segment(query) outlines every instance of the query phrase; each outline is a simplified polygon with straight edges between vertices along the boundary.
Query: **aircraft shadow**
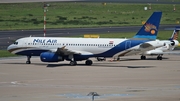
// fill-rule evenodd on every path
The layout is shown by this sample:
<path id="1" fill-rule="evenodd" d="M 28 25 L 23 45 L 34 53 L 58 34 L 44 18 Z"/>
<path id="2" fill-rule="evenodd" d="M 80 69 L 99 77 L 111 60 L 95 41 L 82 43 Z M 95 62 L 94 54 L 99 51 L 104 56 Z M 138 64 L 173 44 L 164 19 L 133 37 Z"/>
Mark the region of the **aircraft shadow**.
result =
<path id="1" fill-rule="evenodd" d="M 134 68 L 152 68 L 156 66 L 121 66 L 121 67 Z"/>
<path id="2" fill-rule="evenodd" d="M 130 58 L 123 58 L 120 60 L 119 61 L 144 61 L 140 59 L 130 59 Z M 153 58 L 153 57 L 152 58 L 146 58 L 146 60 L 157 60 L 157 58 Z M 162 57 L 162 60 L 168 60 L 170 58 Z M 145 60 L 144 60 L 145 61 Z"/>
<path id="3" fill-rule="evenodd" d="M 119 67 L 134 68 L 151 68 L 155 66 L 145 66 L 147 65 L 141 66 L 140 65 L 138 66 L 122 65 L 121 66 L 120 62 L 125 61 L 147 61 L 145 60 L 138 59 L 126 58 L 121 59 L 123 60 L 117 61 L 108 61 L 110 60 L 103 61 L 99 61 L 95 60 L 93 64 L 90 66 L 88 67 L 109 67 L 107 68 L 115 67 Z M 48 68 L 53 68 L 65 66 L 69 67 L 70 66 L 69 63 L 64 63 L 62 62 L 54 64 L 55 63 L 47 63 L 49 64 L 45 63 L 40 63 L 34 62 L 36 63 L 32 62 L 31 64 L 27 64 L 23 62 L 22 63 L 18 62 L 19 63 L 15 62 L 10 62 L 12 63 L 2 63 L 0 64 L 5 64 L 20 65 L 25 66 L 29 65 L 40 66 L 44 66 Z M 79 63 L 75 66 L 74 67 L 80 66 L 81 67 L 86 66 L 86 67 L 88 66 L 83 63 Z M 148 60 L 156 60 L 156 58 L 148 58 Z M 162 58 L 165 59 L 169 59 L 167 58 Z"/>
<path id="4" fill-rule="evenodd" d="M 157 58 L 148 58 L 145 60 L 157 60 Z M 168 60 L 170 58 L 162 57 L 162 60 Z M 159 61 L 159 60 L 158 59 L 158 61 Z"/>
<path id="5" fill-rule="evenodd" d="M 139 66 L 135 65 L 137 66 L 123 65 L 117 65 L 120 63 L 116 62 L 115 62 L 99 63 L 101 62 L 97 63 L 95 63 L 90 66 L 83 64 L 78 64 L 75 66 L 73 67 L 85 67 L 83 66 L 92 67 L 90 68 L 95 67 L 106 67 L 107 68 L 116 67 L 120 68 L 118 67 L 122 68 L 120 67 L 125 68 L 123 67 L 128 68 L 151 68 L 156 66 L 150 66 L 142 65 L 144 66 L 140 65 L 142 66 L 138 65 Z M 71 65 L 67 64 L 61 64 L 63 63 L 59 64 L 50 64 L 36 63 L 27 64 L 25 63 L 2 63 L 0 64 L 5 64 L 20 65 L 25 66 L 30 65 L 39 66 L 37 65 L 42 66 L 46 66 L 48 68 L 54 68 L 67 66 L 68 67 Z"/>
<path id="6" fill-rule="evenodd" d="M 107 67 L 111 68 L 112 67 L 125 68 L 152 68 L 156 66 L 143 65 L 134 65 L 136 66 L 128 65 L 117 65 L 120 63 L 116 64 L 112 63 L 115 65 L 113 65 L 106 63 L 108 64 L 101 63 L 103 64 L 97 63 L 96 63 L 91 66 L 93 67 Z"/>
<path id="7" fill-rule="evenodd" d="M 95 63 L 90 66 L 83 64 L 78 64 L 75 66 L 73 67 L 82 67 L 87 66 L 84 68 L 88 67 L 92 68 L 93 67 L 103 67 L 110 68 L 115 67 L 122 68 L 126 67 L 124 68 L 151 68 L 156 66 L 151 66 L 143 65 L 139 66 L 141 65 L 132 66 L 126 65 L 128 66 L 124 65 L 118 65 L 119 63 L 118 64 L 110 63 Z M 50 68 L 55 68 L 63 66 L 68 66 L 68 67 L 71 65 L 67 64 L 49 64 L 45 67 Z"/>
<path id="8" fill-rule="evenodd" d="M 68 64 L 49 64 L 45 67 L 52 68 L 63 66 L 71 66 Z"/>
<path id="9" fill-rule="evenodd" d="M 48 64 L 38 63 L 33 63 L 29 64 L 23 63 L 0 63 L 2 64 L 6 64 L 19 65 L 26 65 L 24 66 L 31 65 L 39 65 L 46 66 Z"/>

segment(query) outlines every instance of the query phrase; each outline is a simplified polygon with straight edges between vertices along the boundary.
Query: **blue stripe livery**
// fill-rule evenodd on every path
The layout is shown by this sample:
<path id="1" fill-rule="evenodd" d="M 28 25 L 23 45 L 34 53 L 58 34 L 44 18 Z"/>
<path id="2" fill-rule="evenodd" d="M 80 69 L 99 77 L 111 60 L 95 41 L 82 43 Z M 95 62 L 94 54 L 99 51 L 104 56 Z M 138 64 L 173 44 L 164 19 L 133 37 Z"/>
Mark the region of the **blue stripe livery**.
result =
<path id="1" fill-rule="evenodd" d="M 103 57 L 101 56 L 107 57 L 111 57 L 115 55 L 116 53 L 121 52 L 128 49 L 138 45 L 142 43 L 148 42 L 148 40 L 132 40 L 128 39 L 130 40 L 126 40 L 120 43 L 111 49 L 105 52 L 98 54 L 94 55 L 97 57 Z"/>

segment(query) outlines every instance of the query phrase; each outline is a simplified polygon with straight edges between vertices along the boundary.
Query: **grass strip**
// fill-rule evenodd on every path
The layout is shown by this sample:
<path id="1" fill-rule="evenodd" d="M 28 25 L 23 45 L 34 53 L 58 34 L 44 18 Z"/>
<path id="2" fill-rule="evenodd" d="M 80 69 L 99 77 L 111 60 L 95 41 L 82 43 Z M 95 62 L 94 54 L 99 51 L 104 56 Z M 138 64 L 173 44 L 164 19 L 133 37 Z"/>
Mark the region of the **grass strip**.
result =
<path id="1" fill-rule="evenodd" d="M 179 15 L 180 13 L 180 4 L 176 4 L 176 11 L 173 11 L 173 5 L 171 4 L 151 4 L 151 10 L 144 10 L 144 7 L 149 7 L 149 5 L 145 3 L 144 4 L 122 3 L 106 3 L 106 5 L 101 4 L 103 3 L 77 2 L 49 2 L 50 5 L 46 14 L 46 28 L 58 28 L 87 27 L 93 27 L 114 26 L 125 26 L 138 25 L 142 25 L 142 22 L 147 20 L 151 14 L 155 11 L 162 11 L 163 13 L 161 24 L 175 24 L 179 25 L 180 19 Z M 44 25 L 44 16 L 43 3 L 15 3 L 11 4 L 0 4 L 0 13 L 1 11 L 0 20 L 0 30 L 13 30 L 22 29 L 20 30 L 29 29 L 43 29 Z"/>

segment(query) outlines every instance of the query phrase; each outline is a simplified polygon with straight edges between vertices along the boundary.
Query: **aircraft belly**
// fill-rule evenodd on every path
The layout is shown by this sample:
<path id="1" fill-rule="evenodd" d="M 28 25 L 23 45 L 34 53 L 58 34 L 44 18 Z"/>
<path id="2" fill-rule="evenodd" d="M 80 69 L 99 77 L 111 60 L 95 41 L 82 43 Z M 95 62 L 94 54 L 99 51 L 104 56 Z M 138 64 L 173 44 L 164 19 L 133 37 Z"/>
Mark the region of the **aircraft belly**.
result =
<path id="1" fill-rule="evenodd" d="M 20 49 L 13 52 L 14 54 L 23 55 L 36 56 L 40 56 L 41 53 L 48 51 L 49 50 L 42 49 L 32 48 L 29 48 L 25 49 Z"/>
<path id="2" fill-rule="evenodd" d="M 132 55 L 137 55 L 142 51 L 130 50 L 126 50 L 121 52 L 120 52 L 114 55 L 114 57 L 129 56 Z"/>

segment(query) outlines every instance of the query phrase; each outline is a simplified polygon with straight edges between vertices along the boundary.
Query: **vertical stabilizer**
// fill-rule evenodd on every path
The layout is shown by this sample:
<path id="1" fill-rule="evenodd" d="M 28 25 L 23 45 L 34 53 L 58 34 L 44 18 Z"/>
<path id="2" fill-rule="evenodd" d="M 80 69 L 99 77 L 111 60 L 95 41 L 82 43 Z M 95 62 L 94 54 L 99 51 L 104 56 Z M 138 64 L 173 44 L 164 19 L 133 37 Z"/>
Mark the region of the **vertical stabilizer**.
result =
<path id="1" fill-rule="evenodd" d="M 178 40 L 178 36 L 180 29 L 180 27 L 176 27 L 173 32 L 171 38 L 168 39 L 170 40 Z"/>
<path id="2" fill-rule="evenodd" d="M 133 38 L 143 38 L 155 40 L 157 36 L 159 26 L 162 14 L 162 12 L 154 12 L 146 22 L 141 28 L 138 32 Z"/>

